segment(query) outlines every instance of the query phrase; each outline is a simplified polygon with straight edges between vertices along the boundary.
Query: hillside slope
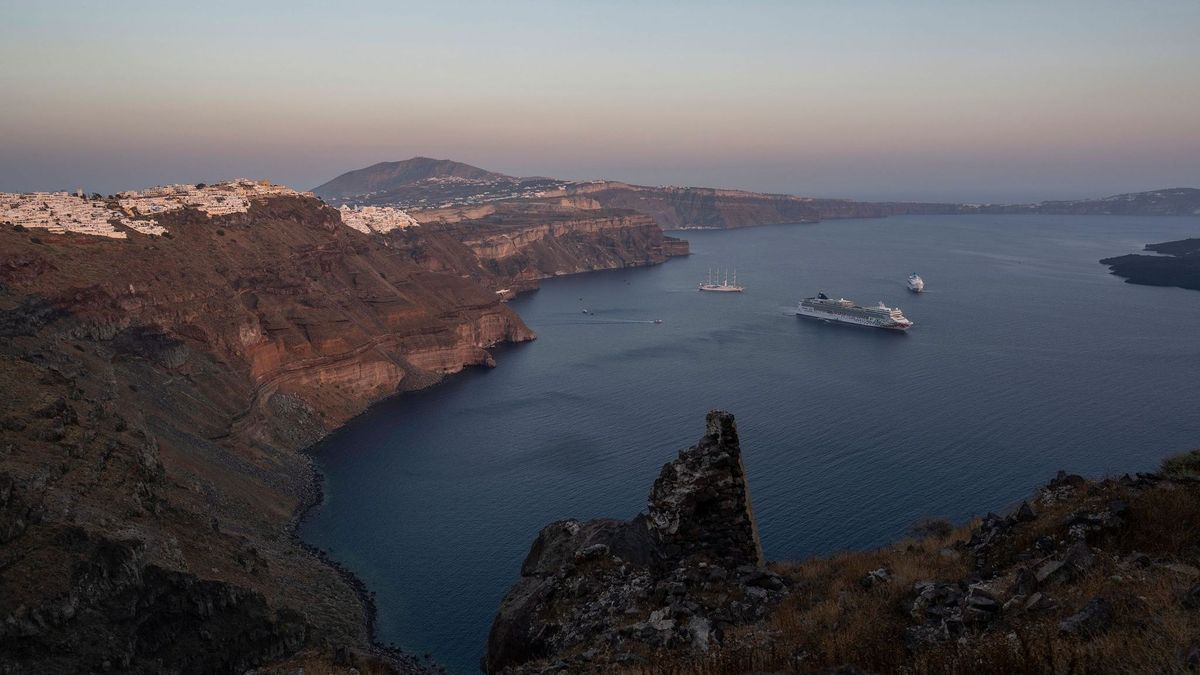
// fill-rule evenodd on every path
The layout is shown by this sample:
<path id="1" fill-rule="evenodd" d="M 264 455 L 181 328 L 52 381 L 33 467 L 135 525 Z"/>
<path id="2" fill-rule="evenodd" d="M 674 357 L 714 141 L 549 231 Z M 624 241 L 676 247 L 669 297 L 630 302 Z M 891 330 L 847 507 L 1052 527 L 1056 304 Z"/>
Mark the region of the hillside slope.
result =
<path id="1" fill-rule="evenodd" d="M 515 181 L 515 178 L 451 160 L 442 160 L 423 157 L 415 157 L 407 160 L 391 162 L 380 162 L 364 168 L 347 172 L 313 189 L 314 194 L 322 198 L 333 199 L 392 190 L 433 178 L 453 178 L 479 182 L 502 181 Z"/>
<path id="2" fill-rule="evenodd" d="M 23 672 L 128 671 L 239 672 L 264 664 L 322 669 L 336 662 L 365 671 L 422 670 L 428 665 L 398 652 L 382 652 L 370 643 L 371 608 L 360 585 L 290 536 L 298 517 L 320 494 L 312 463 L 301 450 L 384 396 L 430 385 L 467 366 L 493 364 L 488 347 L 535 337 L 495 291 L 503 287 L 532 289 L 544 276 L 663 262 L 670 246 L 652 219 L 570 201 L 496 208 L 477 213 L 443 212 L 423 224 L 367 235 L 344 224 L 341 212 L 313 198 L 289 191 L 250 198 L 246 211 L 212 215 L 182 206 L 155 214 L 163 237 L 130 231 L 124 239 L 12 225 L 0 225 L 0 478 L 0 668 Z"/>
<path id="3" fill-rule="evenodd" d="M 366 610 L 350 582 L 287 535 L 295 514 L 315 497 L 312 462 L 298 451 L 384 395 L 428 385 L 466 366 L 490 363 L 487 348 L 497 342 L 529 340 L 533 333 L 491 292 L 462 277 L 426 271 L 377 240 L 342 226 L 338 214 L 310 197 L 256 201 L 249 213 L 212 219 L 191 209 L 161 215 L 172 237 L 131 236 L 128 240 L 0 230 L 0 380 L 5 394 L 0 412 L 0 598 L 0 669 L 34 672 L 171 669 L 183 672 L 235 672 L 307 649 L 370 650 Z"/>

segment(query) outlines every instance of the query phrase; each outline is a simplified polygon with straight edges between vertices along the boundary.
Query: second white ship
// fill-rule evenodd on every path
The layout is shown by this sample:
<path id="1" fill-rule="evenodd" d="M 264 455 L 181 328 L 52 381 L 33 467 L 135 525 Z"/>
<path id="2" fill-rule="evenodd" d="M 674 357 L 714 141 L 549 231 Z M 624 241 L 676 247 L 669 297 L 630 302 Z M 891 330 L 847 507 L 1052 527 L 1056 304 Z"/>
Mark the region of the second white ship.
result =
<path id="1" fill-rule="evenodd" d="M 834 322 L 901 331 L 911 328 L 914 323 L 902 315 L 901 309 L 888 307 L 881 302 L 875 307 L 863 307 L 845 299 L 833 300 L 823 293 L 819 293 L 816 297 L 806 298 L 799 303 L 797 310 L 798 316 Z"/>

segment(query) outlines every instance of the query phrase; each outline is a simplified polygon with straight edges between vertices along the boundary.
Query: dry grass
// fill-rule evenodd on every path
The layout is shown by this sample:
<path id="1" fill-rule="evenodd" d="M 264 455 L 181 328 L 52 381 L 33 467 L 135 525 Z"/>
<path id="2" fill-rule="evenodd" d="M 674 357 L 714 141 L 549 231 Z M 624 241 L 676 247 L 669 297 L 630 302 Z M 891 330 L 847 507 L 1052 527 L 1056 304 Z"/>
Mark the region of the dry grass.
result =
<path id="1" fill-rule="evenodd" d="M 1039 537 L 1066 538 L 1064 519 L 1074 511 L 1095 508 L 1117 498 L 1126 499 L 1131 507 L 1123 527 L 1095 536 L 1096 565 L 1083 577 L 1046 589 L 1058 603 L 1058 608 L 1034 613 L 1008 612 L 998 621 L 967 639 L 912 653 L 905 645 L 904 630 L 915 623 L 908 614 L 914 582 L 931 579 L 950 581 L 970 578 L 973 567 L 969 559 L 943 554 L 943 547 L 969 536 L 969 527 L 961 527 L 946 536 L 907 541 L 886 549 L 779 565 L 777 571 L 793 580 L 792 594 L 762 623 L 731 630 L 721 645 L 700 658 L 655 654 L 641 673 L 692 673 L 799 672 L 852 665 L 867 672 L 928 674 L 971 673 L 1101 673 L 1186 672 L 1185 655 L 1200 644 L 1200 611 L 1187 609 L 1180 599 L 1199 579 L 1188 568 L 1200 564 L 1200 491 L 1195 484 L 1165 484 L 1134 495 L 1114 482 L 1104 482 L 1079 491 L 1068 503 L 1041 505 L 1038 519 L 1019 527 L 1015 536 L 991 555 L 997 569 L 1011 569 Z M 1089 639 L 1060 634 L 1058 621 L 1077 612 L 1096 596 L 1106 598 L 1114 608 L 1112 624 L 1104 633 Z M 893 576 L 891 583 L 865 588 L 858 582 L 868 571 L 887 566 Z M 1132 551 L 1145 553 L 1158 562 L 1144 570 L 1120 563 Z"/>
<path id="2" fill-rule="evenodd" d="M 393 675 L 397 672 L 391 665 L 373 656 L 355 655 L 352 664 L 339 663 L 332 652 L 326 651 L 306 651 L 280 662 L 275 663 L 270 666 L 251 671 L 246 675 L 348 675 L 354 671 L 362 675 Z"/>

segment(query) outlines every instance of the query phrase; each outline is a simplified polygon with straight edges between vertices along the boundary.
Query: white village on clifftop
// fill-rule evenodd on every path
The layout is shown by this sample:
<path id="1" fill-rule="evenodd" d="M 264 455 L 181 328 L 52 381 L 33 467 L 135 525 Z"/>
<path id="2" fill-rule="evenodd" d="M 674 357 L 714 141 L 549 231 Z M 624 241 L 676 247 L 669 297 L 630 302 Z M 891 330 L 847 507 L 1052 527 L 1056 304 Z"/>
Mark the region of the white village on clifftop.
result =
<path id="1" fill-rule="evenodd" d="M 146 235 L 162 235 L 168 231 L 152 217 L 165 212 L 187 208 L 196 209 L 212 217 L 248 212 L 252 200 L 275 196 L 313 196 L 308 192 L 302 192 L 264 180 L 236 179 L 209 185 L 169 185 L 119 193 L 109 200 L 96 195 L 89 199 L 81 190 L 75 193 L 61 192 L 0 193 L 0 222 L 26 228 L 43 229 L 53 233 L 73 233 L 122 239 L 128 238 L 126 229 Z M 345 224 L 363 233 L 383 233 L 418 224 L 407 212 L 388 207 L 369 207 L 354 209 L 339 209 Z"/>
<path id="2" fill-rule="evenodd" d="M 390 231 L 419 225 L 419 223 L 406 212 L 398 208 L 369 206 L 354 207 L 342 206 L 339 210 L 344 224 L 363 233 L 369 234 L 373 232 L 382 234 Z"/>

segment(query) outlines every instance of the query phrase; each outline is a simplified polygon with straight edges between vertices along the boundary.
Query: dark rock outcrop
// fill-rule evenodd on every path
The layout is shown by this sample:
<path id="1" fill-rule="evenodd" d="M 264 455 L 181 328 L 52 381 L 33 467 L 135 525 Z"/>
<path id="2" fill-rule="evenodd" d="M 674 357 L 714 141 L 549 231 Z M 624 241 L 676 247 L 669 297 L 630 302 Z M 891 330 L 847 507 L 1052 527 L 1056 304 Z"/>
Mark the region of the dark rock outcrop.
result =
<path id="1" fill-rule="evenodd" d="M 1200 290 L 1200 238 L 1187 239 L 1146 245 L 1145 250 L 1151 253 L 1147 255 L 1131 254 L 1102 259 L 1099 263 L 1109 266 L 1112 274 L 1126 278 L 1127 283 L 1155 286 L 1173 286 L 1195 290 Z"/>
<path id="2" fill-rule="evenodd" d="M 492 626 L 483 666 L 486 671 L 520 670 L 522 665 L 545 659 L 559 659 L 569 666 L 632 663 L 638 652 L 650 649 L 706 650 L 727 625 L 756 620 L 786 591 L 784 581 L 765 567 L 749 494 L 733 415 L 716 411 L 709 413 L 704 438 L 664 466 L 651 491 L 646 512 L 629 521 L 599 520 L 582 523 L 571 519 L 554 523 L 541 530 L 522 567 L 521 578 L 505 598 Z"/>

